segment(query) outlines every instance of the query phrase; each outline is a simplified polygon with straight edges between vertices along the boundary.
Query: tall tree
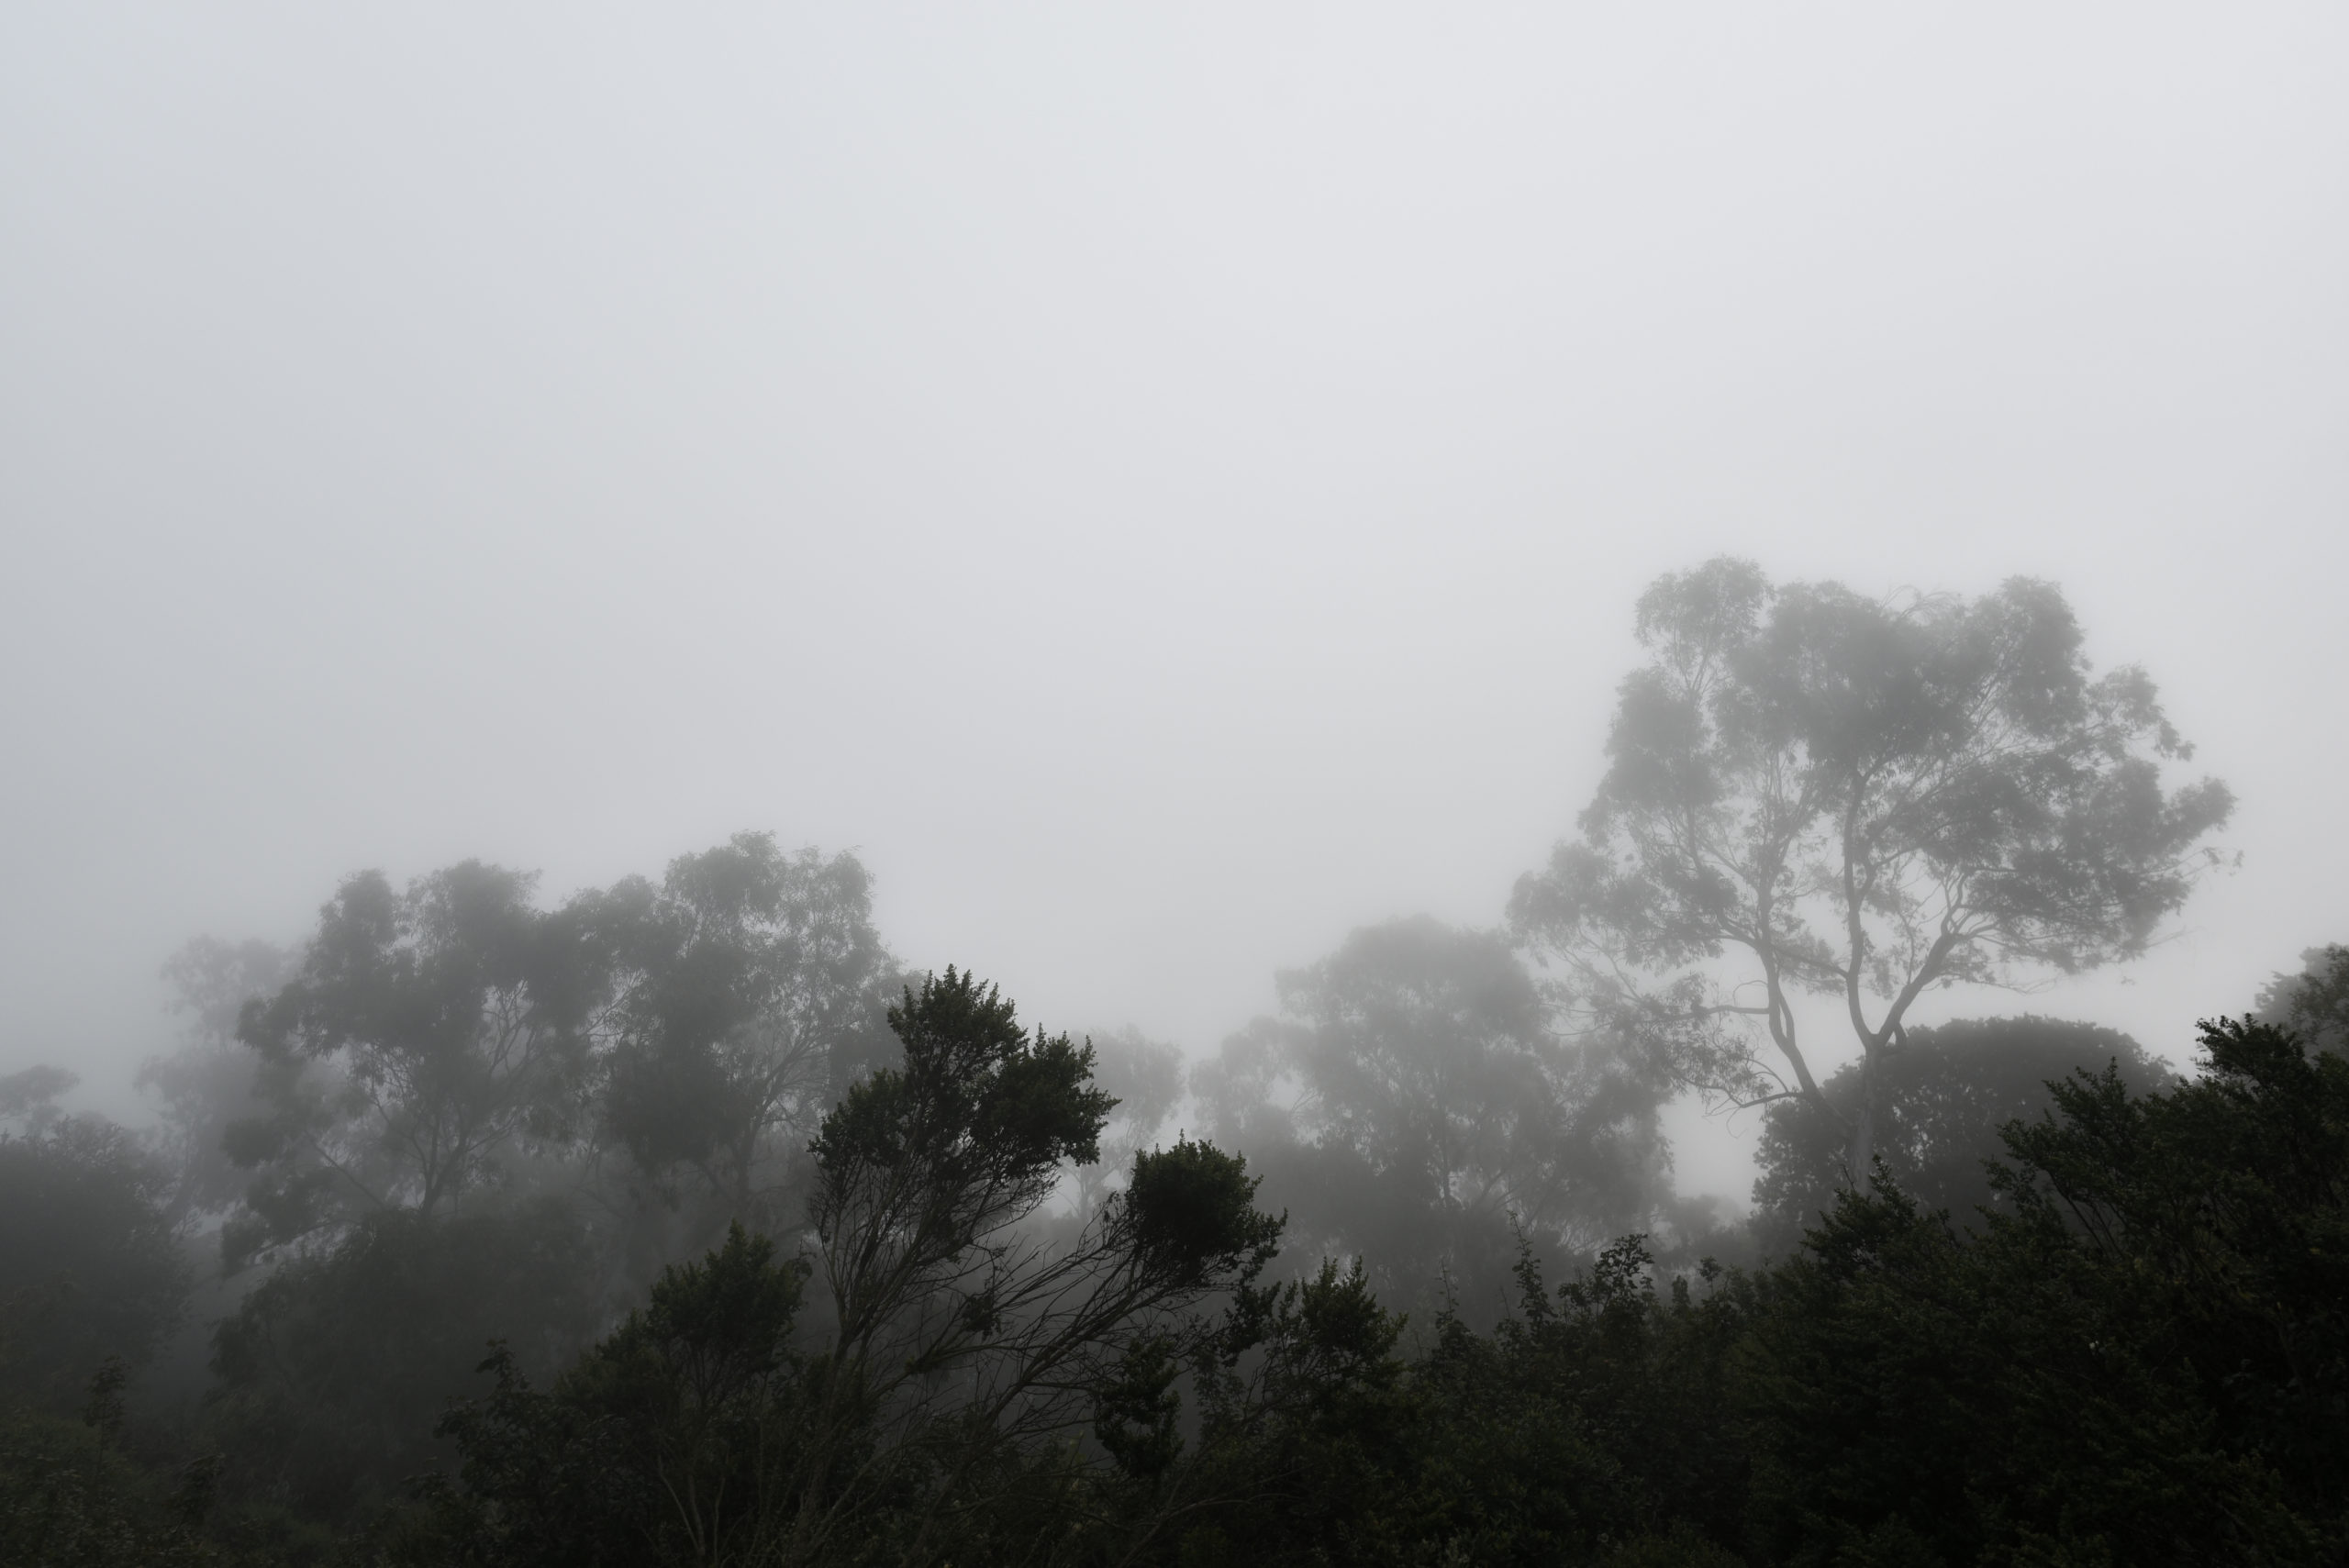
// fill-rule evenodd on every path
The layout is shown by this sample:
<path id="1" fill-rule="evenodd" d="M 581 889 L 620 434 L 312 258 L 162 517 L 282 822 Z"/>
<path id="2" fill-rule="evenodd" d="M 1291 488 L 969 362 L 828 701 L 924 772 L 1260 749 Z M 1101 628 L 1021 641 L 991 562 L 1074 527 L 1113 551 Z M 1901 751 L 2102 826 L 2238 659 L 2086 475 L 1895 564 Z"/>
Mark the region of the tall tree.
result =
<path id="1" fill-rule="evenodd" d="M 1947 595 L 1876 601 L 1834 584 L 1771 584 L 1750 562 L 1723 559 L 1656 582 L 1638 604 L 1637 633 L 1653 659 L 1623 683 L 1609 743 L 1609 767 L 1574 840 L 1515 889 L 1510 917 L 1520 936 L 1563 963 L 1590 1022 L 1647 1042 L 1685 1083 L 1742 1104 L 1797 1094 L 1846 1125 L 1849 1179 L 1868 1180 L 1887 1057 L 1900 1048 L 1910 1006 L 1929 989 L 1960 982 L 2015 985 L 2051 970 L 2070 973 L 2140 954 L 2192 888 L 2205 836 L 2228 819 L 2232 797 L 2215 779 L 2165 789 L 2161 763 L 2191 756 L 2139 668 L 2093 675 L 2072 610 L 2054 585 L 2020 578 L 1973 602 Z M 1849 1109 L 1831 1104 L 1810 1069 L 1799 995 L 1831 995 L 1860 1051 L 1860 1093 Z"/>
<path id="2" fill-rule="evenodd" d="M 540 911 L 532 901 L 534 877 L 469 861 L 395 891 L 379 872 L 352 876 L 327 906 L 295 977 L 270 999 L 245 1006 L 238 1035 L 260 1055 L 259 1090 L 269 1112 L 230 1129 L 230 1153 L 260 1170 L 242 1212 L 223 1232 L 232 1258 L 371 1213 L 410 1207 L 428 1218 L 470 1189 L 495 1177 L 523 1145 L 566 1135 L 574 1117 L 609 966 L 580 910 Z"/>
<path id="3" fill-rule="evenodd" d="M 888 1038 L 885 1013 L 898 968 L 872 922 L 870 876 L 852 855 L 782 851 L 771 834 L 743 833 L 717 848 L 674 860 L 659 887 L 635 879 L 600 896 L 596 918 L 620 964 L 602 1114 L 606 1127 L 652 1177 L 689 1172 L 729 1217 L 759 1226 L 775 1218 L 777 1196 L 820 1116 Z"/>

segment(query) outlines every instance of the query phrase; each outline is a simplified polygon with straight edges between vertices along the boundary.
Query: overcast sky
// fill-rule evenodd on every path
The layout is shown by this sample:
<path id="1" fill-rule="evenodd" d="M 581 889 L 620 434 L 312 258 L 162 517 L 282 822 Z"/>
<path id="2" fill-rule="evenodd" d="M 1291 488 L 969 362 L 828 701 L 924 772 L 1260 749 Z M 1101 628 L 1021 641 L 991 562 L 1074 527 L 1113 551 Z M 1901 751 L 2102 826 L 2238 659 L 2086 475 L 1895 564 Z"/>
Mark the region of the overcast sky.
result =
<path id="1" fill-rule="evenodd" d="M 2198 894 L 2172 942 L 2126 971 L 2029 997 L 1954 996 L 1943 1013 L 2032 1008 L 2119 1024 L 2169 1054 L 2312 942 L 2349 939 L 2343 721 L 2349 712 L 2349 7 L 2117 6 L 386 6 L 26 4 L 0 10 L 0 1065 L 59 1060 L 117 1089 L 164 1034 L 157 965 L 193 933 L 298 938 L 340 875 L 367 865 L 407 876 L 473 854 L 540 870 L 558 896 L 754 827 L 864 856 L 892 945 L 917 965 L 974 965 L 1052 1026 L 1133 1024 L 1200 1053 L 1271 1001 L 1270 979 L 1371 919 L 1417 911 L 1485 924 L 1588 797 L 1642 585 L 1726 550 L 1785 576 L 1976 593 L 2016 573 L 2062 583 L 2101 663 L 2144 662 L 2207 768 L 2237 788 L 2243 870 Z M 1740 1183 L 1690 1154 L 1697 1185 Z"/>

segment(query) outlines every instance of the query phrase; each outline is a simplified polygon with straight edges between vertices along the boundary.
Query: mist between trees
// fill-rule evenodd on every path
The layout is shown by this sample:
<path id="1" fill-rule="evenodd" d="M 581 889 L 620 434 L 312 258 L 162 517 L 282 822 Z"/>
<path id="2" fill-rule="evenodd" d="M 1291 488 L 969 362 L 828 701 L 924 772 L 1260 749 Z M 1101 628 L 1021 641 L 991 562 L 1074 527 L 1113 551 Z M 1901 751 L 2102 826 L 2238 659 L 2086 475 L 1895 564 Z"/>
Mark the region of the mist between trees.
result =
<path id="1" fill-rule="evenodd" d="M 1876 599 L 1720 560 L 1657 583 L 1636 609 L 1649 662 L 1623 682 L 1597 798 L 1485 930 L 1413 917 L 1365 928 L 1276 984 L 1278 1006 L 1197 1062 L 1130 1028 L 1048 1031 L 981 978 L 892 951 L 858 861 L 748 832 L 644 877 L 551 901 L 529 874 L 470 861 L 400 884 L 369 871 L 336 888 L 299 948 L 198 939 L 169 962 L 186 1044 L 141 1073 L 160 1119 L 138 1131 L 56 1109 L 72 1074 L 45 1066 L 0 1081 L 1 1548 L 19 1562 L 2317 1562 L 2349 1552 L 2348 949 L 2316 949 L 2258 998 L 2216 998 L 2190 1081 L 2111 1029 L 2009 1013 L 1921 1028 L 1915 1005 L 1948 987 L 2005 988 L 2143 955 L 2219 854 L 2224 785 L 2168 776 L 2190 756 L 2142 671 L 2093 672 L 2062 594 L 2020 579 L 1986 596 Z M 1765 1118 L 1751 1218 L 1676 1194 L 1661 1109 L 1688 1092 Z"/>

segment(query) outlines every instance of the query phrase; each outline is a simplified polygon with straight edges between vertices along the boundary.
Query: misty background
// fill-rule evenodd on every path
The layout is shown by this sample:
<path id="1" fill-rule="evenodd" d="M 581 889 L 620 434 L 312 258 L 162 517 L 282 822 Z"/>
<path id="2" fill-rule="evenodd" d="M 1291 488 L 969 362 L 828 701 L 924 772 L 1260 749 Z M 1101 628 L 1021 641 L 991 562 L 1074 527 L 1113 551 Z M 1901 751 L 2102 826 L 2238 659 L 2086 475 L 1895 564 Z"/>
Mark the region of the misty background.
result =
<path id="1" fill-rule="evenodd" d="M 1272 979 L 1367 922 L 1419 911 L 1481 927 L 1589 799 L 1642 587 L 1723 550 L 1782 577 L 1977 594 L 2019 573 L 2062 584 L 2099 665 L 2144 662 L 2205 769 L 2234 786 L 2240 871 L 2210 879 L 2145 960 L 2030 996 L 1942 992 L 1920 1020 L 2029 1008 L 2113 1025 L 2182 1062 L 2191 1023 L 2341 932 L 2343 583 L 2349 542 L 2349 16 L 2333 7 L 1498 8 L 736 7 L 631 16 L 616 7 L 20 6 L 0 17 L 0 1068 L 53 1061 L 83 1073 L 82 1103 L 127 1109 L 135 1065 L 170 1041 L 160 964 L 193 934 L 295 941 L 351 870 L 406 877 L 473 855 L 540 871 L 554 898 L 752 828 L 858 854 L 876 874 L 876 923 L 908 964 L 974 968 L 1052 1029 L 1133 1025 L 1197 1056 L 1273 1002 Z M 1683 1186 L 1744 1197 L 1746 1125 L 1678 1119 Z"/>

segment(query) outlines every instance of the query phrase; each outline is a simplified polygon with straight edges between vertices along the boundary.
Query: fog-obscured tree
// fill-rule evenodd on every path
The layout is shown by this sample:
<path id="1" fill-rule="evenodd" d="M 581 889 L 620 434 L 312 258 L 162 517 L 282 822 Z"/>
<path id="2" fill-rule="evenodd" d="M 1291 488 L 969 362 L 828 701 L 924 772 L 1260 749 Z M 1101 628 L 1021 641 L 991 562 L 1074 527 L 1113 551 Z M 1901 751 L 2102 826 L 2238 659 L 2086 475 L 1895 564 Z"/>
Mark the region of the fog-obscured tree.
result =
<path id="1" fill-rule="evenodd" d="M 54 1065 L 42 1062 L 0 1078 L 0 1133 L 39 1137 L 64 1118 L 65 1113 L 57 1102 L 80 1084 L 79 1074 Z"/>
<path id="2" fill-rule="evenodd" d="M 0 1404 L 15 1398 L 56 1410 L 75 1405 L 91 1378 L 111 1356 L 135 1370 L 184 1310 L 191 1280 L 168 1209 L 169 1176 L 122 1129 L 97 1118 L 50 1118 L 33 1133 L 0 1134 Z M 72 1075 L 55 1072 L 46 1082 L 70 1081 Z M 27 1074 L 0 1082 L 2 1093 Z"/>
<path id="3" fill-rule="evenodd" d="M 429 1218 L 473 1188 L 495 1181 L 520 1150 L 567 1136 L 575 1125 L 589 1062 L 592 1028 L 607 995 L 608 964 L 592 924 L 578 907 L 545 912 L 532 903 L 533 876 L 470 861 L 419 879 L 402 894 L 372 871 L 349 879 L 327 906 L 294 977 L 268 1000 L 245 1006 L 238 1037 L 259 1054 L 257 1094 L 268 1110 L 229 1129 L 230 1154 L 260 1172 L 223 1240 L 231 1260 L 377 1213 L 409 1208 Z"/>
<path id="4" fill-rule="evenodd" d="M 171 1009 L 182 1021 L 183 1042 L 177 1052 L 148 1060 L 138 1073 L 137 1084 L 158 1107 L 158 1120 L 144 1140 L 173 1173 L 171 1210 L 176 1218 L 191 1218 L 223 1214 L 238 1203 L 251 1181 L 251 1174 L 229 1157 L 226 1146 L 230 1127 L 266 1114 L 267 1107 L 254 1095 L 259 1067 L 254 1052 L 236 1038 L 246 1004 L 273 996 L 291 976 L 297 956 L 263 940 L 231 942 L 207 936 L 190 940 L 167 962 L 161 973 L 172 988 Z"/>
<path id="5" fill-rule="evenodd" d="M 430 1218 L 414 1209 L 387 1209 L 362 1218 L 330 1249 L 287 1258 L 215 1329 L 209 1425 L 228 1459 L 222 1483 L 240 1507 L 289 1509 L 296 1518 L 346 1524 L 391 1496 L 441 1452 L 433 1429 L 451 1401 L 469 1391 L 490 1341 L 503 1341 L 524 1372 L 544 1376 L 577 1352 L 605 1321 L 590 1239 L 564 1202 L 551 1197 Z"/>
<path id="6" fill-rule="evenodd" d="M 440 1494 L 440 1518 L 460 1560 L 489 1563 L 1062 1561 L 1090 1522 L 1073 1504 L 1086 1473 L 1165 1445 L 1156 1423 L 1136 1431 L 1102 1391 L 1220 1343 L 1219 1322 L 1193 1309 L 1252 1279 L 1277 1242 L 1279 1223 L 1257 1211 L 1243 1162 L 1188 1140 L 1137 1156 L 1130 1179 L 1074 1240 L 1049 1240 L 1030 1223 L 1074 1165 L 1094 1160 L 1111 1097 L 1090 1083 L 1091 1051 L 1065 1037 L 1027 1032 L 995 989 L 952 970 L 908 991 L 888 1015 L 903 1060 L 859 1080 L 823 1122 L 816 1143 L 815 1252 L 800 1262 L 738 1226 L 708 1259 L 668 1271 L 640 1311 L 543 1395 L 499 1356 L 496 1392 L 449 1421 L 466 1460 L 457 1484 Z M 1093 1428 L 1105 1434 L 1089 1462 L 1078 1442 Z"/>
<path id="7" fill-rule="evenodd" d="M 632 879 L 601 896 L 598 917 L 620 964 L 601 1114 L 607 1129 L 653 1178 L 686 1173 L 725 1217 L 763 1226 L 779 1222 L 781 1200 L 818 1120 L 856 1073 L 890 1054 L 885 1012 L 898 968 L 871 921 L 871 877 L 851 853 L 783 852 L 770 834 L 740 833 L 723 845 L 674 861 L 660 885 Z"/>
<path id="8" fill-rule="evenodd" d="M 2133 1095 L 2117 1072 L 2079 1074 L 2057 1084 L 2050 1115 L 2009 1127 L 2004 1211 L 1969 1237 L 1896 1189 L 1845 1194 L 1797 1255 L 1772 1271 L 1765 1312 L 1742 1351 L 1742 1421 L 1755 1449 L 1746 1545 L 1766 1562 L 2332 1563 L 2349 1543 L 2349 1062 L 2266 1024 L 2224 1019 L 2203 1026 L 2204 1071 L 2157 1094 Z"/>
<path id="9" fill-rule="evenodd" d="M 2112 1066 L 2130 1091 L 2143 1095 L 2165 1086 L 2170 1070 L 2125 1034 L 2097 1025 L 2032 1017 L 1961 1021 L 1910 1029 L 1902 1047 L 1881 1062 L 1883 1102 L 1874 1151 L 1891 1178 L 1928 1211 L 1946 1211 L 1956 1224 L 1981 1224 L 1977 1209 L 1994 1204 L 1997 1195 L 1986 1164 L 2007 1157 L 2001 1130 L 2012 1121 L 2035 1121 L 2054 1105 L 2052 1084 Z M 1761 1173 L 1753 1188 L 1756 1229 L 1779 1251 L 1789 1248 L 1834 1205 L 1835 1194 L 1845 1184 L 1846 1126 L 1860 1090 L 1858 1063 L 1848 1063 L 1821 1084 L 1828 1106 L 1843 1111 L 1843 1121 L 1807 1098 L 1790 1096 L 1770 1104 L 1756 1152 Z"/>
<path id="10" fill-rule="evenodd" d="M 1006 1456 L 1088 1417 L 1086 1384 L 1148 1340 L 1181 1344 L 1210 1331 L 1185 1315 L 1195 1303 L 1254 1276 L 1277 1245 L 1281 1224 L 1254 1208 L 1255 1184 L 1241 1160 L 1191 1140 L 1137 1156 L 1130 1177 L 1072 1243 L 1048 1244 L 1028 1224 L 1072 1167 L 1095 1162 L 1113 1097 L 1091 1084 L 1091 1048 L 1019 1028 L 1013 1006 L 994 989 L 952 969 L 910 989 L 888 1016 L 904 1060 L 856 1084 L 823 1124 L 814 1146 L 818 1175 L 810 1207 L 818 1242 L 818 1281 L 830 1312 L 831 1345 L 811 1362 L 810 1439 L 829 1455 L 869 1434 L 930 1477 L 925 1491 L 942 1508 L 970 1488 L 986 1489 Z M 809 1468 L 794 1538 L 805 1549 L 893 1479 L 887 1473 L 850 1480 L 828 1463 Z M 935 1552 L 935 1511 L 924 1514 L 907 1560 Z"/>
<path id="11" fill-rule="evenodd" d="M 2349 946 L 2331 944 L 2302 952 L 2303 968 L 2296 974 L 2276 974 L 2257 996 L 2255 1018 L 2296 1033 L 2310 1050 L 2349 1055 Z"/>
<path id="12" fill-rule="evenodd" d="M 1406 1300 L 1426 1296 L 1445 1274 L 1479 1303 L 1502 1299 L 1520 1229 L 1547 1246 L 1585 1249 L 1622 1229 L 1645 1228 L 1667 1190 L 1668 1153 L 1656 1122 L 1662 1084 L 1596 1048 L 1557 1040 L 1531 977 L 1503 938 L 1416 917 L 1362 929 L 1322 962 L 1276 977 L 1283 1015 L 1242 1029 L 1193 1075 L 1206 1125 L 1218 1138 L 1250 1152 L 1267 1173 L 1268 1201 L 1288 1207 L 1303 1247 L 1362 1255 L 1381 1289 Z"/>
<path id="13" fill-rule="evenodd" d="M 1182 1098 L 1186 1075 L 1181 1051 L 1171 1043 L 1151 1040 L 1131 1025 L 1119 1029 L 1091 1034 L 1085 1039 L 1095 1052 L 1093 1083 L 1116 1101 L 1099 1138 L 1100 1159 L 1077 1169 L 1077 1214 L 1080 1218 L 1092 1216 L 1117 1184 L 1131 1173 L 1134 1156 L 1151 1146 Z"/>
<path id="14" fill-rule="evenodd" d="M 1587 1026 L 1641 1041 L 1683 1082 L 1741 1104 L 1795 1094 L 1848 1127 L 1845 1171 L 1865 1182 L 1884 1101 L 1884 1066 L 1903 1038 L 1909 1008 L 1927 989 L 1964 982 L 2010 986 L 2140 955 L 2212 858 L 2201 842 L 2230 816 L 2231 795 L 2213 779 L 2165 789 L 2161 764 L 2190 756 L 2139 668 L 2093 675 L 2072 610 L 2054 585 L 2019 578 L 1974 601 L 1949 595 L 1873 600 L 1835 584 L 1771 584 L 1751 562 L 1723 559 L 1659 580 L 1639 601 L 1637 632 L 1653 658 L 1622 684 L 1608 748 L 1609 766 L 1573 841 L 1518 884 L 1509 911 L 1518 933 L 1560 964 Z M 1858 1092 L 1848 1107 L 1832 1104 L 1809 1067 L 1798 997 L 1828 995 L 1861 1051 Z"/>

